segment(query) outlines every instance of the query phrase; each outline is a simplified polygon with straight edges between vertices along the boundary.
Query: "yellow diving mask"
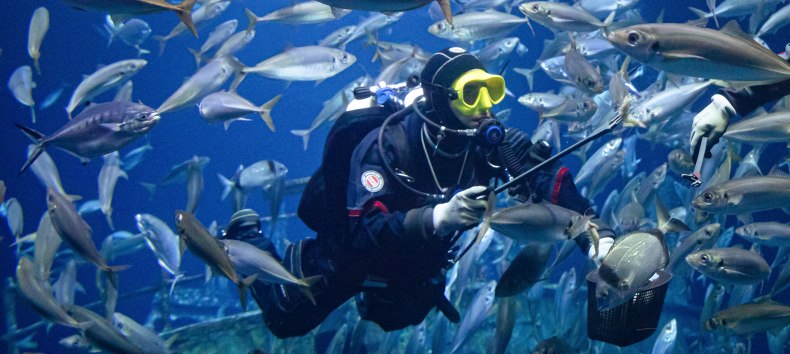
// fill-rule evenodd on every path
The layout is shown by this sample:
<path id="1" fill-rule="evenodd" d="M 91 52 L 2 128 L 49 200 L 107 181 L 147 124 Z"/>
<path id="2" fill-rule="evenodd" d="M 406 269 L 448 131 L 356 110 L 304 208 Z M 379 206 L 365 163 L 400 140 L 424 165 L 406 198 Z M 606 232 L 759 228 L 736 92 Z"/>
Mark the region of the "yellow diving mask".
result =
<path id="1" fill-rule="evenodd" d="M 473 116 L 485 113 L 495 104 L 501 102 L 505 95 L 505 83 L 503 77 L 498 75 L 492 75 L 481 69 L 473 69 L 463 74 L 454 81 L 451 88 L 457 93 L 457 98 L 450 104 L 461 113 L 467 116 Z"/>

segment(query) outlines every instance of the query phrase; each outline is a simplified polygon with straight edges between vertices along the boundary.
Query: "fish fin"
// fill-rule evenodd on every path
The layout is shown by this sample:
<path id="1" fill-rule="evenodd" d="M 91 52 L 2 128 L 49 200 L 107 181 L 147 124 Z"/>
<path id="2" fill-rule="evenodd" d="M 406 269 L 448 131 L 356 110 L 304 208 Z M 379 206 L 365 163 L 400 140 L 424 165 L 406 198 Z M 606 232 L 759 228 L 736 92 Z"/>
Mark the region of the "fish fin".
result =
<path id="1" fill-rule="evenodd" d="M 754 41 L 754 39 L 748 34 L 742 31 L 737 21 L 731 20 L 719 31 L 721 32 L 734 37 L 745 40 L 750 43 L 753 43 L 758 46 L 762 47 Z"/>
<path id="2" fill-rule="evenodd" d="M 189 48 L 187 49 L 195 58 L 195 60 L 196 68 L 200 69 L 200 64 L 202 60 L 202 57 L 200 52 L 194 49 Z"/>
<path id="3" fill-rule="evenodd" d="M 487 232 L 490 226 L 490 222 L 493 212 L 495 204 L 496 198 L 495 194 L 493 190 L 491 190 L 488 195 L 487 199 L 486 208 L 484 214 L 483 221 L 479 228 L 478 233 L 475 240 L 475 244 L 479 244 L 479 243 Z"/>
<path id="4" fill-rule="evenodd" d="M 301 137 L 303 141 L 304 150 L 306 151 L 307 149 L 309 139 L 311 131 L 311 130 L 307 129 L 305 130 L 291 130 L 292 135 L 293 134 Z"/>
<path id="5" fill-rule="evenodd" d="M 86 291 L 83 286 L 79 282 L 75 282 L 75 290 L 80 292 L 84 294 Z"/>
<path id="6" fill-rule="evenodd" d="M 257 273 L 247 277 L 242 280 L 238 283 L 238 289 L 240 297 L 242 307 L 246 312 L 247 306 L 247 302 L 246 289 L 257 279 Z"/>
<path id="7" fill-rule="evenodd" d="M 712 16 L 717 27 L 718 28 L 720 28 L 716 12 L 715 13 L 716 7 L 716 0 L 706 0 L 706 4 Z"/>
<path id="8" fill-rule="evenodd" d="M 436 0 L 441 8 L 447 22 L 451 25 L 453 24 L 453 19 L 451 6 L 449 0 Z"/>
<path id="9" fill-rule="evenodd" d="M 123 271 L 129 268 L 132 265 L 117 265 L 115 266 L 107 266 L 105 270 L 109 273 L 111 273 L 109 275 Z"/>
<path id="10" fill-rule="evenodd" d="M 531 91 L 533 88 L 533 82 L 535 69 L 517 68 L 513 68 L 513 71 L 520 74 L 525 76 L 528 82 L 528 84 Z"/>
<path id="11" fill-rule="evenodd" d="M 790 178 L 790 174 L 784 171 L 778 166 L 774 166 L 769 171 L 767 175 L 767 176 L 771 176 L 780 177 Z"/>
<path id="12" fill-rule="evenodd" d="M 258 20 L 258 16 L 248 8 L 245 7 L 245 14 L 247 18 L 249 23 L 246 32 L 249 32 L 254 29 L 257 24 Z"/>
<path id="13" fill-rule="evenodd" d="M 212 276 L 212 270 L 210 266 L 206 265 L 204 274 L 205 280 L 204 279 L 204 284 L 208 283 Z"/>
<path id="14" fill-rule="evenodd" d="M 169 292 L 169 294 L 171 297 L 175 287 L 175 286 L 178 281 L 179 280 L 184 277 L 185 274 L 183 273 L 179 273 L 175 275 L 172 281 Z"/>
<path id="15" fill-rule="evenodd" d="M 744 224 L 749 224 L 753 222 L 753 219 L 752 214 L 748 213 L 750 214 L 741 214 L 736 216 L 737 220 Z"/>
<path id="16" fill-rule="evenodd" d="M 184 24 L 192 33 L 196 38 L 199 37 L 195 25 L 193 21 L 191 12 L 197 0 L 184 0 L 176 6 L 179 10 L 176 10 L 177 15 Z"/>
<path id="17" fill-rule="evenodd" d="M 34 161 L 44 152 L 45 148 L 44 139 L 44 135 L 30 128 L 28 128 L 18 123 L 14 123 L 25 135 L 36 143 L 33 150 L 28 154 L 28 158 L 22 168 L 20 169 L 19 174 L 20 175 L 25 172 Z"/>
<path id="18" fill-rule="evenodd" d="M 336 19 L 342 17 L 344 14 L 344 9 L 336 7 L 332 6 L 334 7 L 331 7 L 331 12 L 332 14 Z"/>
<path id="19" fill-rule="evenodd" d="M 236 184 L 234 180 L 231 180 L 218 173 L 217 176 L 223 186 L 223 191 L 221 197 L 221 201 L 225 201 L 224 200 L 235 187 Z"/>
<path id="20" fill-rule="evenodd" d="M 161 57 L 166 47 L 167 42 L 168 38 L 163 36 L 162 36 L 155 35 L 151 38 L 159 42 L 159 56 Z"/>
<path id="21" fill-rule="evenodd" d="M 708 59 L 700 56 L 687 53 L 661 53 L 661 57 L 662 56 L 667 59 L 672 60 L 691 59 L 710 60 Z"/>
<path id="22" fill-rule="evenodd" d="M 275 127 L 270 113 L 275 105 L 278 103 L 282 96 L 281 94 L 271 99 L 259 107 L 259 113 L 261 117 L 271 131 L 275 133 Z"/>
<path id="23" fill-rule="evenodd" d="M 112 219 L 112 209 L 111 207 L 107 209 L 109 210 L 104 211 L 104 213 L 106 217 L 107 222 L 111 230 L 114 231 L 114 225 Z"/>
<path id="24" fill-rule="evenodd" d="M 304 284 L 303 286 L 299 287 L 299 291 L 305 295 L 309 299 L 313 305 L 317 305 L 315 299 L 310 289 L 315 283 L 323 279 L 324 276 L 318 275 L 317 276 L 313 276 L 300 279 L 300 282 Z"/>
<path id="25" fill-rule="evenodd" d="M 617 10 L 615 9 L 608 15 L 603 24 L 604 24 L 603 29 L 604 34 L 607 35 L 610 33 L 610 28 L 614 20 Z"/>
<path id="26" fill-rule="evenodd" d="M 146 188 L 149 193 L 149 200 L 153 199 L 157 186 L 157 185 L 153 183 L 141 182 L 140 181 L 140 185 Z"/>

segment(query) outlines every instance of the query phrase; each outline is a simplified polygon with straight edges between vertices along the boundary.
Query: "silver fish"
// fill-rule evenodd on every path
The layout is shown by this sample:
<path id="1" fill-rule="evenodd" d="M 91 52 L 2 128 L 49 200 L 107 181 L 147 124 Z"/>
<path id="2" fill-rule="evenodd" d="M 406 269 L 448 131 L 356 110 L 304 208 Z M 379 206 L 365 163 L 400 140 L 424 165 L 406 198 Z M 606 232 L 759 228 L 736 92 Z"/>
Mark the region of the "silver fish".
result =
<path id="1" fill-rule="evenodd" d="M 86 327 L 86 324 L 79 322 L 70 316 L 54 299 L 50 285 L 46 282 L 37 277 L 32 261 L 24 255 L 20 260 L 16 269 L 16 278 L 20 295 L 43 317 L 49 321 L 69 327 L 80 328 Z"/>
<path id="2" fill-rule="evenodd" d="M 133 234 L 127 231 L 117 231 L 106 237 L 102 243 L 100 254 L 109 261 L 111 261 L 119 257 L 135 253 L 145 247 L 145 242 L 144 234 Z"/>
<path id="3" fill-rule="evenodd" d="M 614 11 L 621 12 L 637 5 L 640 0 L 580 0 L 578 4 L 582 8 L 591 14 L 597 17 L 604 17 Z"/>
<path id="4" fill-rule="evenodd" d="M 762 302 L 745 304 L 726 309 L 717 313 L 712 317 L 704 322 L 703 328 L 708 331 L 715 331 L 723 334 L 732 335 L 749 335 L 757 333 L 765 332 L 771 329 L 784 327 L 790 324 L 790 307 L 783 305 L 771 300 Z"/>
<path id="5" fill-rule="evenodd" d="M 746 177 L 717 184 L 710 187 L 694 198 L 691 205 L 696 209 L 710 213 L 737 215 L 778 208 L 786 208 L 790 203 L 790 178 L 785 176 L 757 176 L 753 177 Z"/>
<path id="6" fill-rule="evenodd" d="M 147 65 L 147 61 L 140 59 L 132 59 L 128 60 L 122 60 L 103 67 L 92 74 L 84 78 L 83 80 L 74 91 L 66 108 L 67 112 L 71 118 L 72 113 L 79 105 L 108 90 L 123 84 L 143 68 Z"/>
<path id="7" fill-rule="evenodd" d="M 458 330 L 451 346 L 451 353 L 457 351 L 470 338 L 472 333 L 481 325 L 486 318 L 489 311 L 493 305 L 495 295 L 496 281 L 489 281 L 482 287 L 478 291 L 471 303 L 469 308 L 459 326 Z"/>
<path id="8" fill-rule="evenodd" d="M 719 5 L 714 7 L 716 0 L 708 0 L 707 2 L 710 12 L 706 13 L 704 11 L 691 7 L 688 9 L 700 18 L 714 18 L 717 28 L 719 25 L 718 18 L 721 17 L 729 18 L 747 16 L 751 15 L 759 9 L 758 4 L 765 9 L 771 10 L 775 5 L 785 2 L 781 0 L 728 0 L 722 1 Z"/>
<path id="9" fill-rule="evenodd" d="M 18 240 L 23 232 L 24 221 L 23 214 L 23 210 L 19 201 L 15 198 L 10 198 L 0 207 L 0 211 L 2 215 L 6 217 L 7 224 L 13 236 Z"/>
<path id="10" fill-rule="evenodd" d="M 739 29 L 737 23 L 733 21 L 719 31 L 682 24 L 646 24 L 627 27 L 610 33 L 607 38 L 620 50 L 651 67 L 670 73 L 710 79 L 765 84 L 790 79 L 790 64 L 766 48 L 760 45 Z"/>
<path id="11" fill-rule="evenodd" d="M 341 72 L 356 62 L 356 56 L 339 49 L 316 46 L 306 46 L 293 48 L 269 58 L 251 67 L 243 68 L 243 73 L 254 73 L 268 78 L 291 81 L 306 81 L 323 80 Z"/>
<path id="12" fill-rule="evenodd" d="M 347 106 L 354 99 L 353 90 L 358 87 L 363 87 L 372 82 L 370 76 L 363 76 L 346 85 L 328 100 L 323 102 L 322 109 L 313 121 L 308 129 L 300 130 L 291 130 L 292 134 L 302 137 L 305 151 L 306 149 L 311 133 L 326 123 L 335 121 L 344 113 Z"/>
<path id="13" fill-rule="evenodd" d="M 77 210 L 78 210 L 78 214 L 83 215 L 89 214 L 101 211 L 101 202 L 97 199 L 92 199 L 81 203 Z"/>
<path id="14" fill-rule="evenodd" d="M 278 95 L 258 107 L 234 92 L 220 91 L 209 95 L 203 98 L 198 105 L 199 110 L 201 117 L 209 123 L 223 122 L 226 131 L 233 122 L 240 120 L 248 120 L 242 116 L 252 113 L 258 113 L 271 131 L 275 132 L 275 127 L 270 114 L 271 111 L 282 95 Z"/>
<path id="15" fill-rule="evenodd" d="M 432 55 L 419 47 L 415 45 L 400 43 L 379 41 L 374 38 L 377 47 L 376 52 L 372 61 L 380 58 L 382 67 L 387 67 L 394 62 L 406 57 L 413 57 L 418 59 L 423 62 L 427 62 Z"/>
<path id="16" fill-rule="evenodd" d="M 34 174 L 45 188 L 53 188 L 61 194 L 66 194 L 62 186 L 59 174 L 57 167 L 49 154 L 45 150 L 30 166 Z M 36 145 L 28 145 L 27 156 L 29 158 L 36 149 Z"/>
<path id="17" fill-rule="evenodd" d="M 269 13 L 261 17 L 257 17 L 257 22 L 272 22 L 296 25 L 321 23 L 341 18 L 351 12 L 351 10 L 343 9 L 334 9 L 328 5 L 317 1 L 305 1 Z"/>
<path id="18" fill-rule="evenodd" d="M 551 146 L 557 149 L 561 149 L 560 128 L 557 122 L 553 120 L 544 120 L 536 129 L 534 133 L 532 134 L 531 141 L 533 144 L 541 140 L 551 143 Z"/>
<path id="19" fill-rule="evenodd" d="M 680 267 L 685 265 L 685 257 L 691 253 L 699 250 L 712 248 L 715 244 L 721 232 L 721 225 L 718 223 L 713 223 L 702 227 L 693 233 L 685 237 L 676 248 L 671 251 L 669 263 L 667 269 L 673 273 L 679 272 Z"/>
<path id="20" fill-rule="evenodd" d="M 671 151 L 668 156 L 668 166 L 671 171 L 677 174 L 691 173 L 694 167 L 694 163 L 686 149 L 679 148 Z"/>
<path id="21" fill-rule="evenodd" d="M 357 24 L 355 30 L 346 41 L 341 44 L 340 48 L 345 48 L 350 43 L 357 39 L 370 33 L 375 33 L 379 30 L 390 25 L 399 20 L 404 13 L 403 12 L 387 13 L 376 13 Z"/>
<path id="22" fill-rule="evenodd" d="M 92 231 L 90 227 L 79 215 L 71 202 L 64 196 L 50 188 L 47 195 L 48 212 L 53 225 L 58 234 L 64 242 L 72 248 L 75 252 L 86 260 L 94 264 L 99 268 L 109 273 L 118 272 L 128 268 L 128 265 L 116 266 L 109 266 L 96 248 L 91 238 Z"/>
<path id="23" fill-rule="evenodd" d="M 758 283 L 766 279 L 770 271 L 770 268 L 766 261 L 758 254 L 754 252 L 735 247 L 729 248 L 705 249 L 693 253 L 686 256 L 686 262 L 697 270 L 708 277 L 726 285 L 746 285 Z"/>
<path id="24" fill-rule="evenodd" d="M 778 111 L 757 116 L 752 118 L 741 120 L 728 126 L 723 136 L 729 140 L 748 143 L 764 143 L 779 142 L 784 143 L 790 140 L 790 111 Z"/>
<path id="25" fill-rule="evenodd" d="M 109 15 L 105 19 L 104 27 L 108 34 L 108 46 L 111 45 L 115 38 L 119 38 L 123 43 L 136 49 L 139 57 L 144 54 L 151 53 L 148 50 L 140 48 L 140 45 L 144 43 L 149 37 L 151 33 L 151 29 L 148 23 L 140 19 L 131 19 L 123 23 L 115 24 Z"/>
<path id="26" fill-rule="evenodd" d="M 574 178 L 574 183 L 578 185 L 583 185 L 589 182 L 597 169 L 607 160 L 613 157 L 619 150 L 623 140 L 621 137 L 617 137 L 610 140 L 603 145 L 594 153 L 586 161 Z"/>
<path id="27" fill-rule="evenodd" d="M 410 10 L 419 8 L 433 1 L 434 0 L 394 0 L 388 1 L 366 0 L 318 0 L 321 2 L 330 6 L 338 8 L 388 13 Z M 453 23 L 453 18 L 449 0 L 436 0 L 440 6 L 445 17 L 448 22 Z"/>
<path id="28" fill-rule="evenodd" d="M 171 294 L 176 282 L 184 275 L 179 270 L 181 259 L 183 253 L 179 238 L 170 228 L 165 222 L 150 214 L 136 214 L 135 218 L 138 230 L 141 232 L 148 246 L 157 258 L 158 263 L 162 268 L 175 277 L 171 287 Z"/>
<path id="29" fill-rule="evenodd" d="M 397 83 L 406 82 L 408 78 L 414 75 L 419 75 L 422 71 L 426 63 L 417 57 L 409 56 L 398 60 L 385 67 L 374 80 L 373 82 Z"/>
<path id="30" fill-rule="evenodd" d="M 539 92 L 532 92 L 524 95 L 518 98 L 518 102 L 523 105 L 537 112 L 551 111 L 563 104 L 568 98 L 564 96 L 555 94 L 552 92 L 547 92 L 543 93 Z"/>
<path id="31" fill-rule="evenodd" d="M 529 18 L 545 26 L 553 31 L 591 32 L 606 27 L 611 23 L 612 19 L 607 19 L 607 22 L 602 22 L 592 15 L 581 8 L 573 7 L 563 3 L 557 3 L 545 1 L 538 1 L 534 2 L 530 2 L 519 5 L 519 10 Z"/>
<path id="32" fill-rule="evenodd" d="M 552 119 L 561 122 L 584 122 L 593 117 L 598 109 L 598 106 L 592 98 L 585 97 L 574 99 L 569 99 L 559 106 L 549 111 L 540 112 L 540 118 Z"/>
<path id="33" fill-rule="evenodd" d="M 83 287 L 76 281 L 76 263 L 73 259 L 68 262 L 63 270 L 62 270 L 58 279 L 52 286 L 55 296 L 56 302 L 62 305 L 74 305 L 75 291 L 79 290 L 84 293 L 85 291 Z"/>
<path id="34" fill-rule="evenodd" d="M 663 163 L 653 170 L 639 186 L 636 192 L 637 196 L 638 202 L 642 204 L 647 204 L 649 202 L 666 178 L 667 167 L 667 163 Z"/>
<path id="35" fill-rule="evenodd" d="M 75 305 L 69 305 L 65 307 L 69 315 L 78 321 L 92 324 L 83 331 L 84 336 L 90 344 L 102 350 L 113 353 L 141 354 L 145 353 L 141 348 L 134 344 L 125 337 L 105 318 L 83 307 Z"/>
<path id="36" fill-rule="evenodd" d="M 268 189 L 278 180 L 284 179 L 288 171 L 287 167 L 278 161 L 272 160 L 261 160 L 245 168 L 242 165 L 236 175 L 230 180 L 218 173 L 218 176 L 223 187 L 222 200 L 235 189 L 245 194 L 249 194 L 254 188 Z"/>
<path id="37" fill-rule="evenodd" d="M 309 288 L 316 282 L 321 280 L 321 276 L 312 277 L 301 279 L 297 278 L 292 274 L 275 258 L 269 253 L 245 242 L 229 239 L 220 240 L 230 260 L 237 272 L 245 276 L 257 275 L 257 280 L 275 284 L 291 285 L 296 286 L 314 303 L 316 303 Z"/>
<path id="38" fill-rule="evenodd" d="M 112 322 L 115 327 L 125 338 L 138 347 L 145 353 L 150 354 L 167 354 L 171 353 L 166 343 L 158 334 L 138 323 L 131 318 L 124 315 L 116 311 L 112 316 Z"/>
<path id="39" fill-rule="evenodd" d="M 500 210 L 492 215 L 490 227 L 506 236 L 517 240 L 546 243 L 552 243 L 572 239 L 578 236 L 590 226 L 589 221 L 591 217 L 583 216 L 576 212 L 550 203 L 542 203 L 540 204 L 522 204 Z"/>
<path id="40" fill-rule="evenodd" d="M 711 83 L 710 80 L 698 83 L 692 83 L 664 90 L 657 94 L 650 96 L 649 98 L 634 105 L 631 115 L 635 118 L 639 120 L 647 126 L 653 123 L 663 122 L 670 119 L 681 112 L 685 108 L 693 104 L 705 91 Z"/>
<path id="41" fill-rule="evenodd" d="M 239 278 L 228 255 L 220 242 L 213 237 L 199 221 L 195 218 L 193 214 L 183 211 L 176 211 L 176 225 L 181 239 L 186 245 L 189 250 L 209 265 L 211 269 L 218 269 L 229 279 L 234 283 L 237 284 L 241 303 L 243 308 L 246 308 L 246 288 L 250 286 L 257 276 L 255 274 L 243 279 Z"/>
<path id="42" fill-rule="evenodd" d="M 36 233 L 36 239 L 34 243 L 34 263 L 37 276 L 44 281 L 49 281 L 51 268 L 53 264 L 58 249 L 62 241 L 52 223 L 48 212 L 45 212 L 41 218 Z"/>
<path id="43" fill-rule="evenodd" d="M 470 12 L 455 16 L 451 25 L 445 20 L 439 21 L 429 26 L 428 32 L 438 37 L 453 41 L 459 43 L 468 43 L 481 40 L 498 37 L 503 37 L 513 31 L 519 26 L 529 20 L 509 14 L 492 10 L 484 12 Z"/>
<path id="44" fill-rule="evenodd" d="M 42 110 L 48 108 L 58 101 L 65 89 L 66 85 L 62 84 L 61 86 L 48 94 L 42 102 L 40 106 L 41 111 Z"/>
<path id="45" fill-rule="evenodd" d="M 356 30 L 356 25 L 350 25 L 348 26 L 344 26 L 334 31 L 328 35 L 318 42 L 319 46 L 331 47 L 338 48 L 351 37 Z"/>
<path id="46" fill-rule="evenodd" d="M 778 222 L 757 222 L 741 226 L 735 229 L 736 234 L 754 243 L 767 246 L 776 247 L 790 247 L 790 225 Z"/>
<path id="47" fill-rule="evenodd" d="M 191 22 L 194 26 L 198 26 L 205 22 L 209 21 L 223 13 L 227 9 L 231 2 L 228 0 L 212 0 L 191 13 Z M 188 29 L 186 22 L 181 22 L 174 27 L 166 36 L 154 36 L 153 39 L 160 42 L 159 48 L 160 57 L 164 50 L 168 41 L 179 35 Z"/>
<path id="48" fill-rule="evenodd" d="M 226 56 L 231 56 L 243 49 L 254 39 L 256 34 L 255 30 L 248 30 L 235 33 L 224 42 L 215 53 L 212 60 Z M 198 66 L 201 60 L 197 59 Z"/>
<path id="49" fill-rule="evenodd" d="M 763 24 L 757 33 L 755 37 L 761 37 L 766 35 L 771 34 L 777 33 L 778 30 L 786 26 L 790 23 L 790 5 L 786 5 L 772 14 Z"/>
<path id="50" fill-rule="evenodd" d="M 32 90 L 36 87 L 36 83 L 32 80 L 32 69 L 28 65 L 17 68 L 11 75 L 8 82 L 8 87 L 15 99 L 24 105 L 29 106 L 31 110 L 31 114 L 33 123 L 36 123 L 35 102 L 32 96 Z"/>
<path id="51" fill-rule="evenodd" d="M 173 5 L 164 0 L 66 0 L 62 0 L 65 4 L 78 9 L 103 12 L 120 17 L 148 14 L 169 11 L 174 11 L 180 19 L 193 34 L 197 37 L 197 31 L 191 17 L 192 8 L 196 1 L 194 0 L 183 0 L 177 5 Z"/>
<path id="52" fill-rule="evenodd" d="M 123 158 L 121 165 L 124 171 L 130 171 L 142 162 L 147 153 L 154 149 L 152 147 L 147 141 L 146 144 L 131 151 L 126 154 Z"/>
<path id="53" fill-rule="evenodd" d="M 585 92 L 592 94 L 598 94 L 603 92 L 604 88 L 604 83 L 600 73 L 600 69 L 596 66 L 595 67 L 580 54 L 576 48 L 576 42 L 572 39 L 569 50 L 565 52 L 564 68 L 565 72 L 568 77 L 568 83 L 573 85 Z"/>
<path id="54" fill-rule="evenodd" d="M 673 318 L 665 324 L 656 340 L 653 347 L 652 354 L 669 354 L 673 352 L 678 331 L 676 319 Z"/>
<path id="55" fill-rule="evenodd" d="M 91 159 L 118 150 L 132 142 L 147 132 L 159 122 L 159 114 L 149 107 L 141 104 L 118 102 L 111 102 L 92 105 L 84 110 L 76 117 L 50 136 L 45 135 L 19 124 L 14 124 L 20 129 L 32 140 L 36 143 L 36 149 L 32 152 L 23 166 L 20 173 L 25 171 L 47 147 L 54 146 L 64 150 L 78 157 L 82 162 L 86 163 Z"/>
<path id="56" fill-rule="evenodd" d="M 104 156 L 104 163 L 100 171 L 98 179 L 99 193 L 99 198 L 102 212 L 105 214 L 109 227 L 114 230 L 114 226 L 112 220 L 112 200 L 116 184 L 119 178 L 129 179 L 126 173 L 121 167 L 121 160 L 118 152 L 114 151 Z"/>
<path id="57" fill-rule="evenodd" d="M 216 91 L 229 79 L 231 75 L 240 71 L 241 66 L 235 58 L 224 56 L 214 59 L 206 65 L 200 69 L 188 79 L 169 97 L 156 110 L 159 114 L 183 108 L 198 102 L 204 97 Z"/>
<path id="58" fill-rule="evenodd" d="M 238 24 L 238 20 L 234 19 L 226 21 L 219 25 L 211 32 L 206 40 L 202 45 L 199 50 L 187 49 L 195 56 L 196 62 L 196 66 L 199 67 L 202 56 L 209 51 L 225 42 L 236 30 Z"/>
<path id="59" fill-rule="evenodd" d="M 40 54 L 40 46 L 49 28 L 49 11 L 44 7 L 39 7 L 34 12 L 30 22 L 28 38 L 28 47 L 27 47 L 29 56 L 34 60 L 34 66 L 39 74 L 41 73 L 39 62 Z"/>
<path id="60" fill-rule="evenodd" d="M 520 43 L 519 37 L 508 37 L 493 41 L 485 47 L 474 53 L 484 65 L 490 68 L 496 66 L 498 62 L 507 58 L 517 48 Z"/>

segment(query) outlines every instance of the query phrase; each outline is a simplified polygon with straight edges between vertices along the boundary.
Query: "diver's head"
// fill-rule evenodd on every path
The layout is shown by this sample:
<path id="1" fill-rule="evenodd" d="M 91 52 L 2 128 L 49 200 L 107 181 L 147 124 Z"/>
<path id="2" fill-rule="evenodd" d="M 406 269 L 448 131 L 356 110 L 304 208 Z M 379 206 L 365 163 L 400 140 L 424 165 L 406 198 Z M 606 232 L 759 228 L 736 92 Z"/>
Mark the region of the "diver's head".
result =
<path id="1" fill-rule="evenodd" d="M 242 209 L 237 211 L 232 215 L 225 231 L 225 235 L 233 235 L 232 238 L 237 239 L 244 239 L 244 236 L 251 234 L 256 234 L 260 231 L 261 227 L 260 217 L 258 213 L 251 209 Z"/>
<path id="2" fill-rule="evenodd" d="M 478 58 L 461 48 L 451 47 L 435 53 L 426 64 L 421 74 L 420 80 L 425 95 L 428 112 L 433 111 L 432 118 L 437 119 L 436 123 L 454 129 L 476 128 L 480 120 L 491 117 L 490 108 L 503 99 L 505 91 L 504 79 L 500 76 L 487 73 L 483 65 Z"/>

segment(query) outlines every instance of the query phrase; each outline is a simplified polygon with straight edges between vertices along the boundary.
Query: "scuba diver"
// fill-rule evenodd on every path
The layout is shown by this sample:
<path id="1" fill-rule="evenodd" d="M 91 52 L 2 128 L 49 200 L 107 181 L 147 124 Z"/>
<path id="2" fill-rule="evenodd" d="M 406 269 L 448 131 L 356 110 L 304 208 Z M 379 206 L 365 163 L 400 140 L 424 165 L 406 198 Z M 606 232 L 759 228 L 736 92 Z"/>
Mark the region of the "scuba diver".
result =
<path id="1" fill-rule="evenodd" d="M 761 106 L 770 102 L 775 101 L 790 94 L 790 79 L 775 83 L 749 87 L 738 90 L 722 89 L 712 96 L 712 102 L 694 117 L 690 135 L 690 150 L 693 161 L 697 161 L 702 136 L 708 138 L 704 157 L 711 157 L 710 149 L 718 143 L 719 139 L 725 132 L 731 118 L 737 115 L 744 116 L 749 114 Z M 790 53 L 785 52 L 779 55 L 787 61 Z"/>
<path id="2" fill-rule="evenodd" d="M 396 111 L 387 102 L 387 96 L 372 105 L 349 110 L 337 120 L 328 136 L 321 165 L 305 188 L 297 215 L 318 234 L 315 239 L 306 239 L 288 246 L 281 263 L 298 279 L 318 275 L 323 278 L 311 288 L 315 304 L 293 286 L 256 282 L 250 287 L 269 330 L 279 338 L 304 335 L 317 326 L 336 308 L 354 296 L 361 318 L 377 323 L 385 332 L 419 324 L 435 306 L 454 323 L 460 321 L 460 315 L 444 296 L 446 270 L 450 268 L 459 249 L 455 244 L 461 232 L 477 225 L 483 217 L 492 180 L 504 180 L 528 170 L 550 156 L 552 148 L 545 142 L 531 143 L 526 133 L 514 128 L 506 129 L 489 110 L 505 97 L 505 83 L 501 76 L 487 73 L 478 58 L 460 48 L 452 47 L 433 54 L 418 79 L 425 98 Z M 590 212 L 590 203 L 578 193 L 571 174 L 565 166 L 555 163 L 507 191 L 519 201 L 544 200 L 581 213 Z M 252 212 L 242 210 L 234 215 L 223 237 L 248 241 L 276 256 L 275 248 L 259 233 L 260 226 Z M 577 238 L 580 247 L 586 252 L 591 248 L 587 239 Z M 607 253 L 607 241 L 602 239 L 600 257 Z"/>

